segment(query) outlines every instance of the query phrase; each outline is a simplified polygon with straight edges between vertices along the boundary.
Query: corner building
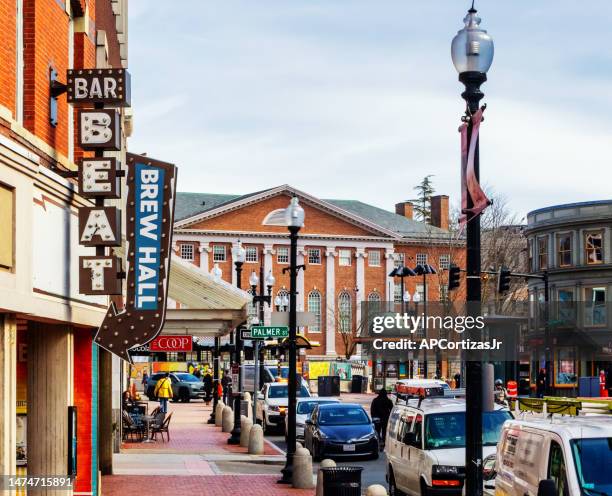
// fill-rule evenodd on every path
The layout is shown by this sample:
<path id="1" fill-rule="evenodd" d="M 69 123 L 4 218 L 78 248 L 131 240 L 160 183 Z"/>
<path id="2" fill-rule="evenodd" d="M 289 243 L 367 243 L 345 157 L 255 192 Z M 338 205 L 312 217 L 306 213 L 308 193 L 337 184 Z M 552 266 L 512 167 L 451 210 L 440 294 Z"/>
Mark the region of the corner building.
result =
<path id="1" fill-rule="evenodd" d="M 56 495 L 68 494 L 101 495 L 98 483 L 102 451 L 109 453 L 110 438 L 101 442 L 101 434 L 110 432 L 112 416 L 106 409 L 110 402 L 99 401 L 99 382 L 112 371 L 110 358 L 101 356 L 92 339 L 109 303 L 107 297 L 87 297 L 79 294 L 78 256 L 92 254 L 93 250 L 79 246 L 77 208 L 93 204 L 78 195 L 75 179 L 66 179 L 64 172 L 76 170 L 76 160 L 88 154 L 76 146 L 76 111 L 67 103 L 65 94 L 53 99 L 50 90 L 51 78 L 66 84 L 66 71 L 72 68 L 125 67 L 127 63 L 127 2 L 122 0 L 0 0 L 0 240 L 0 474 L 68 476 L 71 462 L 76 462 L 76 483 L 73 490 L 48 491 Z M 69 427 L 69 411 L 77 413 L 74 433 Z M 76 438 L 77 450 L 69 461 L 70 448 Z M 45 489 L 27 489 L 30 494 L 47 494 Z M 124 152 L 113 154 L 121 160 Z"/>
<path id="2" fill-rule="evenodd" d="M 452 263 L 463 264 L 464 244 L 449 232 L 449 198 L 443 195 L 432 198 L 432 225 L 414 221 L 412 203 L 406 202 L 397 204 L 392 212 L 355 200 L 322 200 L 286 184 L 262 191 L 241 196 L 197 193 L 179 193 L 177 197 L 174 237 L 174 249 L 179 256 L 209 272 L 217 263 L 226 281 L 236 283 L 231 248 L 240 240 L 246 250 L 246 261 L 243 267 L 242 287 L 247 289 L 249 275 L 263 264 L 265 274 L 271 271 L 276 279 L 272 297 L 288 295 L 289 274 L 282 271 L 289 265 L 289 240 L 287 227 L 268 225 L 267 220 L 272 213 L 287 206 L 292 196 L 297 196 L 305 212 L 305 223 L 299 234 L 297 263 L 307 268 L 297 274 L 297 311 L 308 311 L 316 314 L 316 324 L 300 330 L 310 341 L 320 345 L 307 351 L 303 359 L 346 357 L 353 355 L 343 334 L 354 334 L 361 322 L 361 302 L 400 301 L 399 281 L 387 276 L 400 262 L 412 268 L 419 263 L 428 263 L 438 269 L 438 275 L 428 276 L 426 289 L 420 277 L 405 277 L 405 289 L 413 295 L 417 291 L 422 300 L 439 301 L 447 297 L 447 268 Z M 264 323 L 269 324 L 272 310 L 266 306 Z M 463 286 L 454 297 L 464 299 Z"/>

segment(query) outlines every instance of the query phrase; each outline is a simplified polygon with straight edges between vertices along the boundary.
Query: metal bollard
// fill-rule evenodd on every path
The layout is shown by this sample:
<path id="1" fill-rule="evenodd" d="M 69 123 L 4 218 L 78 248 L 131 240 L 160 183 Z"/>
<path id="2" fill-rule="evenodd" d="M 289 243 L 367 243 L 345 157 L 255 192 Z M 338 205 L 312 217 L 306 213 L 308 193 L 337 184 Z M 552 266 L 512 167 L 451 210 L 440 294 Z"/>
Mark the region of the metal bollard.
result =
<path id="1" fill-rule="evenodd" d="M 335 461 L 330 459 L 325 459 L 320 462 L 319 469 L 317 476 L 316 492 L 316 496 L 324 496 L 323 479 L 323 474 L 321 470 L 323 468 L 327 468 L 336 467 Z"/>
<path id="2" fill-rule="evenodd" d="M 228 433 L 232 431 L 234 426 L 234 415 L 232 409 L 228 406 L 224 406 L 222 413 L 222 432 L 228 432 Z"/>
<path id="3" fill-rule="evenodd" d="M 366 491 L 365 496 L 389 496 L 385 487 L 379 484 L 375 484 L 369 486 Z"/>
<path id="4" fill-rule="evenodd" d="M 300 447 L 295 450 L 293 461 L 292 484 L 294 488 L 305 489 L 310 489 L 314 487 L 313 481 L 312 458 L 308 450 Z"/>
<path id="5" fill-rule="evenodd" d="M 249 454 L 264 454 L 264 441 L 263 430 L 261 426 L 255 423 L 250 430 L 249 438 L 248 451 Z"/>
<path id="6" fill-rule="evenodd" d="M 240 442 L 240 446 L 243 447 L 248 448 L 249 444 L 250 431 L 251 431 L 253 424 L 252 420 L 248 417 L 242 416 L 241 419 L 241 427 Z"/>

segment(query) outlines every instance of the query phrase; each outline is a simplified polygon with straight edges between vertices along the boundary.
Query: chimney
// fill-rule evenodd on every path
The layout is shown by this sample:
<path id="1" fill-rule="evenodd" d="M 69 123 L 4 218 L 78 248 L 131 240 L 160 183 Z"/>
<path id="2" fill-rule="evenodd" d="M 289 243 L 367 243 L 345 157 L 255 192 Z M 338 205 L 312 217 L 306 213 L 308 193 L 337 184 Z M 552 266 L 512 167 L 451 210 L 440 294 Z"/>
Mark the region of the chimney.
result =
<path id="1" fill-rule="evenodd" d="M 400 215 L 407 218 L 411 220 L 413 219 L 413 204 L 408 201 L 404 201 L 406 202 L 397 203 L 395 206 L 395 210 L 396 214 Z"/>
<path id="2" fill-rule="evenodd" d="M 431 197 L 431 225 L 438 227 L 445 230 L 449 230 L 449 197 L 446 195 L 437 195 Z"/>

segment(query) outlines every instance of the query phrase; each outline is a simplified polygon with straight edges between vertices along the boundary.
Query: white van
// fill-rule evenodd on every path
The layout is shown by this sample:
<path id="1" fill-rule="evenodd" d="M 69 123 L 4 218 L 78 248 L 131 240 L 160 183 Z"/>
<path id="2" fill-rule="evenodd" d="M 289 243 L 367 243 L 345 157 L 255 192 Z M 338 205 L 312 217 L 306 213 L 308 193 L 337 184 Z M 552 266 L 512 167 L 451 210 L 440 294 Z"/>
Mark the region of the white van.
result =
<path id="1" fill-rule="evenodd" d="M 389 419 L 386 437 L 385 450 L 388 462 L 387 467 L 387 479 L 390 495 L 432 495 L 461 496 L 465 474 L 465 400 L 441 398 L 427 398 L 422 400 L 409 400 L 404 404 L 397 404 L 392 411 Z M 483 452 L 485 457 L 495 452 L 502 426 L 511 416 L 508 410 L 497 405 L 495 411 L 483 413 Z"/>
<path id="2" fill-rule="evenodd" d="M 498 448 L 495 467 L 495 494 L 517 496 L 593 496 L 612 495 L 612 416 L 556 416 L 545 418 L 528 415 L 523 418 L 507 422 L 503 427 Z"/>

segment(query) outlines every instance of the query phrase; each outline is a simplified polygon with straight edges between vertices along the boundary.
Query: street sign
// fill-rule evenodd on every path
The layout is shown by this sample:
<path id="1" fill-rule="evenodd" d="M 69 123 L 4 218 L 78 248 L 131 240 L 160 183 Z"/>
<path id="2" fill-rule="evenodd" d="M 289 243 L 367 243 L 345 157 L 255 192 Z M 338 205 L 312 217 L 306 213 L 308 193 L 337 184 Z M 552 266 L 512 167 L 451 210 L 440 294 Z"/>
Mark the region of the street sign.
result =
<path id="1" fill-rule="evenodd" d="M 89 69 L 71 69 L 67 71 L 67 101 L 72 104 L 79 105 L 92 105 L 96 103 L 102 103 L 106 106 L 129 107 L 131 103 L 130 84 L 130 74 L 124 68 L 91 68 Z"/>
<path id="2" fill-rule="evenodd" d="M 253 326 L 251 329 L 251 339 L 281 338 L 288 337 L 289 333 L 289 328 L 286 326 Z"/>
<path id="3" fill-rule="evenodd" d="M 247 340 L 266 339 L 264 338 L 254 338 L 251 333 L 251 330 L 242 328 L 244 329 L 241 329 L 241 333 L 240 336 L 242 340 Z"/>
<path id="4" fill-rule="evenodd" d="M 301 327 L 314 326 L 318 325 L 318 320 L 316 314 L 313 312 L 296 312 L 296 323 L 297 327 Z M 289 320 L 289 312 L 273 312 L 271 315 L 271 326 L 288 326 Z"/>

